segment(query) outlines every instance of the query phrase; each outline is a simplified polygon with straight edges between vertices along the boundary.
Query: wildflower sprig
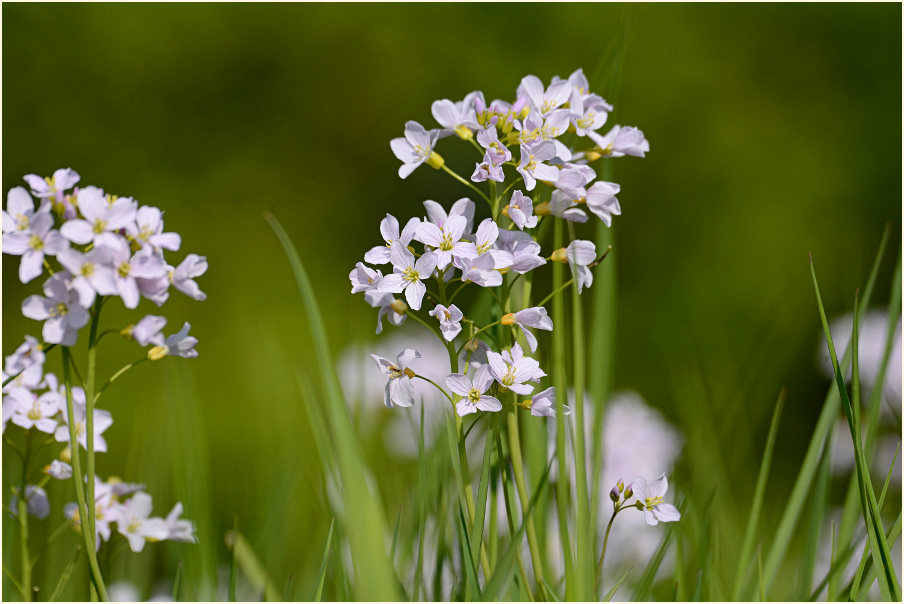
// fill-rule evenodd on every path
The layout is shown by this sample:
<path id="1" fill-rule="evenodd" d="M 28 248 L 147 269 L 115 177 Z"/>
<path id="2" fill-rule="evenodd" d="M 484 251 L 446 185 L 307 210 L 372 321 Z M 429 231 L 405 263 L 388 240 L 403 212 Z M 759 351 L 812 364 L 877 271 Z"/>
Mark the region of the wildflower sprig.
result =
<path id="1" fill-rule="evenodd" d="M 613 106 L 592 92 L 581 69 L 564 79 L 555 76 L 547 86 L 533 74 L 523 78 L 512 101 L 486 99 L 481 91 L 470 92 L 461 102 L 444 99 L 433 102 L 432 113 L 439 126 L 430 130 L 414 120 L 406 122 L 403 136 L 390 141 L 391 150 L 402 163 L 398 176 L 406 178 L 423 164 L 445 173 L 487 203 L 483 212 L 470 197 L 459 198 L 448 210 L 432 199 L 424 201 L 425 217 L 411 217 L 401 231 L 399 218 L 388 213 L 380 225 L 383 244 L 372 248 L 349 274 L 353 293 L 363 293 L 366 302 L 378 310 L 377 334 L 382 331 L 382 317 L 389 315 L 395 326 L 410 317 L 436 336 L 450 356 L 447 375 L 422 376 L 407 365 L 421 355 L 411 348 L 401 352 L 396 363 L 371 354 L 381 371 L 389 376 L 383 399 L 387 407 L 410 406 L 415 402 L 410 380 L 417 377 L 433 384 L 453 404 L 458 443 L 451 453 L 460 456 L 461 483 L 471 523 L 475 518 L 461 416 L 504 413 L 507 421 L 492 424 L 508 436 L 508 450 L 522 513 L 530 507 L 522 459 L 517 413 L 520 408 L 539 418 L 556 417 L 556 388 L 536 389 L 548 376 L 540 364 L 551 355 L 540 343 L 534 330 L 551 331 L 556 327 L 545 306 L 557 293 L 572 285 L 577 296 L 593 284 L 593 271 L 612 247 L 598 255 L 595 243 L 574 236 L 544 253 L 550 221 L 586 222 L 592 213 L 608 228 L 621 212 L 619 184 L 598 180 L 590 161 L 627 156 L 644 157 L 650 146 L 640 129 L 616 125 L 602 132 Z M 569 265 L 572 278 L 546 295 L 532 291 L 533 272 L 555 262 Z M 459 170 L 447 163 L 440 150 L 451 139 L 473 148 L 477 155 L 473 170 Z M 461 304 L 459 295 L 466 290 L 483 292 L 494 301 L 489 319 Z M 524 523 L 538 590 L 544 576 L 532 519 L 526 513 Z M 653 495 L 647 512 L 666 521 L 667 508 Z M 490 574 L 486 558 L 479 556 L 487 578 Z M 368 265 L 390 265 L 385 273 Z M 617 504 L 613 517 L 628 504 Z"/>
<path id="2" fill-rule="evenodd" d="M 77 187 L 81 176 L 71 169 L 60 169 L 47 179 L 31 174 L 24 179 L 30 188 L 15 187 L 8 192 L 6 208 L 2 213 L 3 253 L 20 256 L 19 279 L 25 285 L 46 274 L 40 293 L 28 296 L 21 305 L 24 317 L 42 322 L 40 339 L 31 336 L 7 358 L 3 370 L 3 439 L 23 460 L 22 480 L 14 495 L 25 493 L 17 502 L 23 556 L 21 590 L 24 599 L 32 598 L 27 513 L 42 517 L 42 487 L 48 479 L 73 480 L 77 501 L 65 507 L 72 526 L 82 533 L 94 587 L 101 600 L 109 599 L 96 557 L 96 550 L 111 537 L 110 527 L 115 525 L 134 551 L 140 551 L 146 541 L 195 541 L 193 523 L 179 519 L 183 509 L 179 503 L 166 519 L 150 517 L 153 502 L 142 486 L 127 486 L 115 480 L 101 482 L 95 472 L 95 453 L 108 450 L 103 434 L 113 423 L 111 412 L 94 407 L 107 388 L 123 374 L 146 361 L 157 361 L 167 356 L 196 357 L 197 339 L 189 335 L 189 323 L 176 333 L 164 336 L 165 318 L 149 314 L 131 326 L 100 330 L 102 308 L 117 297 L 126 309 L 137 309 L 142 297 L 161 307 L 174 289 L 198 301 L 207 298 L 194 280 L 208 270 L 205 257 L 189 253 L 175 266 L 168 262 L 164 252 L 178 252 L 182 242 L 180 234 L 165 231 L 162 211 L 129 197 L 113 195 L 96 186 Z M 116 332 L 148 349 L 143 356 L 111 373 L 100 386 L 97 382 L 97 349 L 101 338 Z M 44 465 L 38 484 L 30 483 L 35 454 L 51 442 L 65 443 L 56 460 Z M 47 355 L 55 347 L 61 348 L 62 380 L 46 370 Z M 7 421 L 25 430 L 22 452 L 6 436 Z M 77 367 L 72 347 L 87 337 L 87 357 L 82 374 Z M 85 449 L 84 468 L 79 448 Z"/>

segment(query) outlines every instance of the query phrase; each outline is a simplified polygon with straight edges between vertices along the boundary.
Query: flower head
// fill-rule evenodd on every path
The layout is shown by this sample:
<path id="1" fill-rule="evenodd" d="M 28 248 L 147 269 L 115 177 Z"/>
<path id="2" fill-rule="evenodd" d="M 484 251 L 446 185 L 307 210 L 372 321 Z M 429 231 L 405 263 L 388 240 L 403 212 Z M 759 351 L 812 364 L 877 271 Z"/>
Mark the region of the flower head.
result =
<path id="1" fill-rule="evenodd" d="M 413 349 L 406 349 L 399 354 L 395 363 L 388 359 L 374 354 L 370 355 L 382 373 L 389 376 L 384 392 L 384 403 L 389 409 L 394 406 L 409 407 L 414 403 L 414 390 L 411 378 L 416 375 L 414 371 L 408 368 L 408 364 L 421 356 L 419 352 Z"/>
<path id="2" fill-rule="evenodd" d="M 438 304 L 429 314 L 437 318 L 440 322 L 440 330 L 446 340 L 451 342 L 460 332 L 462 328 L 460 322 L 463 318 L 463 314 L 459 308 L 453 304 L 448 307 Z"/>
<path id="3" fill-rule="evenodd" d="M 393 152 L 403 163 L 398 172 L 401 178 L 407 178 L 417 167 L 426 162 L 433 167 L 438 168 L 443 165 L 443 159 L 433 150 L 441 131 L 437 130 L 426 131 L 418 122 L 408 121 L 405 126 L 404 137 L 392 139 L 390 143 Z"/>
<path id="4" fill-rule="evenodd" d="M 482 365 L 476 370 L 471 378 L 465 375 L 456 373 L 450 374 L 446 379 L 446 384 L 451 391 L 463 397 L 456 405 L 456 410 L 459 416 L 464 416 L 475 412 L 479 410 L 491 412 L 500 411 L 502 406 L 499 400 L 494 397 L 485 394 L 494 380 L 488 365 Z"/>
<path id="5" fill-rule="evenodd" d="M 672 505 L 664 502 L 663 498 L 668 488 L 667 477 L 663 474 L 655 481 L 648 485 L 645 479 L 638 477 L 630 487 L 636 497 L 636 506 L 643 511 L 647 524 L 652 526 L 662 522 L 671 522 L 680 520 L 680 512 Z"/>

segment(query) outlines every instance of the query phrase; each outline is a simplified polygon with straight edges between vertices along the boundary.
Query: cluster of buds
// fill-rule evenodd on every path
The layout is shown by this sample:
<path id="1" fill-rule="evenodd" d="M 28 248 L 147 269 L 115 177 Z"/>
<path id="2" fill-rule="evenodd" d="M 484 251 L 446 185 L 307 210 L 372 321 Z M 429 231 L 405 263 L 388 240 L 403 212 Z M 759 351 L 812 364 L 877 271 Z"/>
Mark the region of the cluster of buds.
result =
<path id="1" fill-rule="evenodd" d="M 377 334 L 381 333 L 384 316 L 395 326 L 411 315 L 434 331 L 453 352 L 464 355 L 465 372 L 451 371 L 443 381 L 459 400 L 455 408 L 460 415 L 501 410 L 498 394 L 511 392 L 528 398 L 514 404 L 543 418 L 554 414 L 555 389 L 549 388 L 533 395 L 536 386 L 547 374 L 516 340 L 520 336 L 532 355 L 539 345 L 533 330 L 552 331 L 553 323 L 542 304 L 517 310 L 505 308 L 498 320 L 482 327 L 452 302 L 464 286 L 504 289 L 503 300 L 516 280 L 553 261 L 569 265 L 578 293 L 593 283 L 592 269 L 600 260 L 594 242 L 577 239 L 545 256 L 542 252 L 538 226 L 547 220 L 588 221 L 587 210 L 611 227 L 611 216 L 621 214 L 618 184 L 596 180 L 596 172 L 587 163 L 600 157 L 643 156 L 650 148 L 640 129 L 615 125 L 605 134 L 599 133 L 613 107 L 598 95 L 592 93 L 581 69 L 564 79 L 555 76 L 547 87 L 532 74 L 522 79 L 513 102 L 498 100 L 487 103 L 482 92 L 474 91 L 458 102 L 445 99 L 434 102 L 431 110 L 440 127 L 428 130 L 414 120 L 406 123 L 403 137 L 391 140 L 391 150 L 403 162 L 398 173 L 404 179 L 422 164 L 444 171 L 486 200 L 491 215 L 477 222 L 475 201 L 460 198 L 447 209 L 433 200 L 424 201 L 426 216 L 410 218 L 403 227 L 396 217 L 388 213 L 379 226 L 383 243 L 370 249 L 349 275 L 353 293 L 364 293 L 365 302 L 378 309 Z M 387 406 L 409 406 L 414 403 L 409 364 L 419 356 L 411 349 L 400 354 L 397 362 L 371 355 L 388 379 L 384 401 Z M 449 137 L 471 144 L 480 155 L 469 180 L 455 173 L 436 149 L 440 141 Z M 491 338 L 487 330 L 498 325 L 512 334 L 501 341 Z M 421 316 L 425 298 L 434 306 Z M 447 295 L 446 287 L 459 282 L 456 290 Z M 383 273 L 379 265 L 391 265 L 391 272 Z M 427 284 L 436 284 L 436 293 L 428 292 Z M 419 251 L 412 242 L 423 244 Z M 486 193 L 477 184 L 488 186 Z"/>

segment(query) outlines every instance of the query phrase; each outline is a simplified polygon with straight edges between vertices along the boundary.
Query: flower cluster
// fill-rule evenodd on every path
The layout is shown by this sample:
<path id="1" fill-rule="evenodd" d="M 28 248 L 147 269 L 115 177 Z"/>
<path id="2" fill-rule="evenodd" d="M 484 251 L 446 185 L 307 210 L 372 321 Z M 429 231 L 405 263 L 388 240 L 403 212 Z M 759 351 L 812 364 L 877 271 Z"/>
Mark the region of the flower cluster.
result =
<path id="1" fill-rule="evenodd" d="M 136 199 L 108 194 L 96 186 L 77 187 L 81 176 L 71 169 L 59 169 L 48 179 L 31 174 L 24 178 L 29 188 L 18 186 L 8 191 L 6 208 L 2 212 L 2 252 L 21 257 L 17 276 L 24 285 L 46 274 L 40 294 L 29 295 L 21 305 L 24 317 L 42 322 L 41 339 L 30 335 L 3 364 L 2 411 L 4 435 L 9 422 L 27 431 L 26 446 L 65 442 L 59 457 L 44 467 L 40 483 L 24 485 L 28 512 L 40 517 L 46 495 L 41 487 L 49 478 L 82 480 L 71 464 L 76 441 L 90 455 L 108 450 L 103 434 L 114 422 L 110 412 L 93 407 L 105 388 L 133 366 L 169 356 L 196 357 L 197 339 L 189 335 L 190 324 L 170 336 L 162 334 L 167 319 L 150 314 L 128 327 L 98 332 L 101 307 L 112 298 L 119 298 L 127 309 L 136 309 L 142 297 L 161 307 L 169 298 L 171 287 L 198 301 L 207 298 L 194 280 L 208 270 L 205 257 L 190 253 L 175 266 L 168 262 L 163 253 L 179 251 L 181 244 L 180 234 L 164 231 L 163 212 L 158 208 L 140 205 Z M 180 519 L 181 503 L 166 519 L 150 518 L 150 496 L 131 485 L 96 480 L 94 490 L 97 544 L 110 538 L 110 523 L 116 523 L 134 551 L 140 551 L 145 540 L 194 541 L 194 526 Z M 95 368 L 91 362 L 83 386 L 73 386 L 45 369 L 49 349 L 62 348 L 65 377 L 71 348 L 84 336 L 91 352 L 105 335 L 116 332 L 148 349 L 139 360 L 112 374 L 103 387 L 91 393 Z M 78 525 L 77 505 L 67 507 L 67 515 Z M 37 432 L 45 434 L 42 441 L 33 442 Z"/>
<path id="2" fill-rule="evenodd" d="M 614 107 L 592 92 L 581 69 L 564 79 L 555 76 L 547 87 L 532 74 L 522 79 L 513 102 L 494 100 L 488 104 L 480 90 L 468 94 L 462 101 L 438 100 L 431 107 L 439 128 L 429 130 L 414 120 L 406 123 L 403 137 L 391 140 L 391 150 L 402 163 L 398 174 L 404 179 L 423 163 L 447 173 L 486 200 L 491 215 L 478 221 L 476 204 L 469 198 L 458 199 L 448 210 L 433 200 L 424 201 L 425 217 L 412 217 L 403 225 L 390 213 L 380 223 L 381 244 L 370 249 L 349 275 L 353 293 L 364 293 L 365 302 L 378 309 L 377 333 L 381 333 L 383 317 L 398 326 L 409 316 L 428 326 L 450 350 L 451 372 L 442 380 L 454 396 L 458 415 L 502 410 L 498 395 L 510 392 L 527 398 L 515 404 L 541 418 L 554 415 L 555 390 L 550 388 L 534 395 L 535 388 L 546 375 L 534 357 L 539 345 L 533 330 L 552 331 L 553 323 L 542 305 L 511 308 L 510 292 L 519 278 L 530 283 L 530 273 L 552 261 L 568 264 L 578 293 L 593 283 L 593 269 L 599 261 L 594 242 L 576 239 L 544 256 L 539 227 L 550 220 L 587 222 L 589 211 L 611 227 L 611 216 L 621 214 L 618 184 L 598 180 L 589 163 L 602 157 L 643 156 L 650 148 L 640 129 L 615 125 L 602 135 L 601 130 Z M 418 359 L 418 351 L 406 350 L 395 361 L 371 355 L 388 380 L 384 398 L 385 405 L 408 407 L 415 401 L 410 381 L 419 375 L 408 365 Z M 453 302 L 460 291 L 466 287 L 499 288 L 497 321 L 481 326 Z M 455 173 L 436 150 L 441 141 L 452 136 L 473 146 L 479 156 L 469 180 Z M 464 373 L 456 368 L 459 353 L 466 352 Z M 489 187 L 486 193 L 474 183 Z"/>

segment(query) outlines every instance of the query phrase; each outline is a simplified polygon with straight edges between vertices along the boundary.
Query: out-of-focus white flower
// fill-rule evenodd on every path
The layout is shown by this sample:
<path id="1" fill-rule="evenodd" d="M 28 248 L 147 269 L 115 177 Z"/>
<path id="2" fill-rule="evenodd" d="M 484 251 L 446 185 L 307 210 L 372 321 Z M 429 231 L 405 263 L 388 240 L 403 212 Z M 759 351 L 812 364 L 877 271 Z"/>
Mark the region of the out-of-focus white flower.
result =
<path id="1" fill-rule="evenodd" d="M 202 301 L 206 300 L 206 294 L 201 291 L 194 279 L 204 274 L 208 268 L 206 257 L 191 253 L 187 255 L 185 259 L 170 273 L 170 279 L 174 287 L 195 300 Z"/>
<path id="2" fill-rule="evenodd" d="M 50 512 L 50 504 L 46 492 L 42 488 L 35 485 L 27 485 L 25 490 L 26 502 L 26 514 L 35 516 L 40 519 L 46 518 Z M 17 497 L 13 495 L 10 501 L 10 510 L 14 517 L 18 515 Z"/>
<path id="3" fill-rule="evenodd" d="M 44 470 L 48 475 L 59 480 L 68 480 L 72 475 L 72 468 L 68 463 L 58 460 L 53 460 L 52 463 Z"/>
<path id="4" fill-rule="evenodd" d="M 615 125 L 606 135 L 602 136 L 595 132 L 588 132 L 587 134 L 599 147 L 603 156 L 619 157 L 629 155 L 640 157 L 645 157 L 645 153 L 650 151 L 650 147 L 641 130 L 634 127 Z"/>
<path id="5" fill-rule="evenodd" d="M 135 494 L 120 507 L 117 519 L 117 530 L 126 537 L 133 552 L 141 552 L 147 540 L 158 541 L 166 539 L 169 532 L 166 521 L 158 517 L 149 517 L 152 510 L 152 501 L 151 496 L 142 492 Z"/>
<path id="6" fill-rule="evenodd" d="M 76 343 L 79 329 L 87 324 L 89 317 L 88 311 L 81 303 L 78 292 L 70 287 L 67 273 L 61 271 L 53 276 L 44 283 L 43 289 L 46 297 L 35 295 L 30 296 L 23 301 L 22 306 L 23 315 L 31 319 L 43 321 L 42 335 L 44 342 L 60 344 L 64 346 L 72 346 Z"/>
<path id="7" fill-rule="evenodd" d="M 164 346 L 164 338 L 161 332 L 167 321 L 166 317 L 151 315 L 145 315 L 131 330 L 131 337 L 142 346 L 153 344 L 157 346 Z"/>
<path id="8" fill-rule="evenodd" d="M 151 360 L 159 360 L 166 356 L 177 356 L 185 358 L 196 358 L 198 354 L 194 347 L 197 345 L 198 341 L 195 337 L 188 335 L 191 325 L 187 322 L 185 322 L 182 329 L 175 334 L 166 337 L 163 345 L 159 345 L 152 348 L 148 351 L 148 358 Z"/>
<path id="9" fill-rule="evenodd" d="M 86 400 L 84 390 L 77 386 L 72 388 L 73 410 L 76 436 L 78 441 L 83 448 L 87 448 L 86 415 Z M 93 418 L 94 442 L 94 451 L 103 452 L 107 451 L 106 441 L 101 434 L 112 425 L 113 421 L 111 414 L 106 410 L 95 408 Z M 67 404 L 64 398 L 61 405 L 62 421 L 56 428 L 54 436 L 58 442 L 69 442 L 70 438 L 69 427 L 69 421 Z"/>
<path id="10" fill-rule="evenodd" d="M 885 347 L 887 332 L 888 312 L 881 310 L 872 310 L 865 313 L 860 323 L 860 339 L 858 346 L 860 377 L 864 396 L 860 399 L 865 405 L 869 399 L 869 393 L 875 387 Z M 891 417 L 890 408 L 900 409 L 902 400 L 902 353 L 901 318 L 899 317 L 896 325 L 892 351 L 888 361 L 884 383 L 880 385 L 884 399 L 887 404 L 882 406 L 883 413 Z M 830 330 L 837 355 L 840 360 L 849 344 L 852 332 L 853 315 L 850 313 L 831 321 Z M 821 338 L 819 349 L 820 366 L 827 377 L 835 378 L 825 340 Z M 850 382 L 851 372 L 850 368 L 844 378 Z"/>
<path id="11" fill-rule="evenodd" d="M 197 543 L 198 541 L 195 531 L 195 526 L 192 521 L 179 519 L 184 511 L 181 502 L 178 502 L 167 516 L 165 520 L 167 531 L 166 539 L 173 541 L 193 543 Z"/>

